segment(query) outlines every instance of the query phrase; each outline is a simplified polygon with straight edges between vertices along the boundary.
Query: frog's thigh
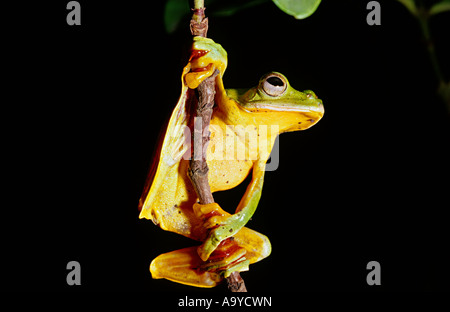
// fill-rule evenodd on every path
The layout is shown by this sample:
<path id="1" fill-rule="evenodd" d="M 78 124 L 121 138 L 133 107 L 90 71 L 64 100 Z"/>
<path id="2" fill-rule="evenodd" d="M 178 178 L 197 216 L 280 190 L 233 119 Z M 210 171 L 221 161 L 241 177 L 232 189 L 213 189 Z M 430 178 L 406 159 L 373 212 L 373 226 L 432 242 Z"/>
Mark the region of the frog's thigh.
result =
<path id="1" fill-rule="evenodd" d="M 239 232 L 234 235 L 235 240 L 239 245 L 247 250 L 246 258 L 250 261 L 251 264 L 259 261 L 265 258 L 270 255 L 271 251 L 271 245 L 269 239 L 264 235 L 260 233 L 250 229 L 244 226 Z"/>

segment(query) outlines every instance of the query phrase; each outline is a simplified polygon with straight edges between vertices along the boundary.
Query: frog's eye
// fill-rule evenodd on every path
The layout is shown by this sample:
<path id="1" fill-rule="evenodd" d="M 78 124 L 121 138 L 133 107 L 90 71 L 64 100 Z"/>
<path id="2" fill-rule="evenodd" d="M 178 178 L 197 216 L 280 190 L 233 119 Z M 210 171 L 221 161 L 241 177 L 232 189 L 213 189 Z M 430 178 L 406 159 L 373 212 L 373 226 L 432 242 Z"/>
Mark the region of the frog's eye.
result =
<path id="1" fill-rule="evenodd" d="M 266 75 L 261 79 L 260 84 L 260 85 L 262 89 L 267 95 L 275 97 L 278 96 L 282 95 L 285 91 L 287 87 L 287 85 L 286 78 L 280 74 L 276 73 L 271 73 Z"/>

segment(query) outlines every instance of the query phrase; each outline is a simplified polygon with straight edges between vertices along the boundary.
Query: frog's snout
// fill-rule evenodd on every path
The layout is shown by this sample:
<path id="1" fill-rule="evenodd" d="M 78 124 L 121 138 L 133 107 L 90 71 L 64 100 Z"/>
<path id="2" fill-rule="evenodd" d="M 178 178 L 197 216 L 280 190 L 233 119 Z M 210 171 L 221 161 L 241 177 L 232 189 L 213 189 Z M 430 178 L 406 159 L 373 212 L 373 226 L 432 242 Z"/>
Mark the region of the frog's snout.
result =
<path id="1" fill-rule="evenodd" d="M 310 90 L 306 90 L 302 92 L 305 93 L 308 99 L 313 100 L 317 103 L 317 108 L 315 109 L 314 110 L 322 114 L 323 116 L 324 112 L 324 107 L 321 99 L 317 98 L 319 97 L 312 91 Z"/>
<path id="2" fill-rule="evenodd" d="M 318 109 L 319 111 L 323 116 L 324 112 L 324 107 L 322 101 L 323 100 L 318 99 Z"/>

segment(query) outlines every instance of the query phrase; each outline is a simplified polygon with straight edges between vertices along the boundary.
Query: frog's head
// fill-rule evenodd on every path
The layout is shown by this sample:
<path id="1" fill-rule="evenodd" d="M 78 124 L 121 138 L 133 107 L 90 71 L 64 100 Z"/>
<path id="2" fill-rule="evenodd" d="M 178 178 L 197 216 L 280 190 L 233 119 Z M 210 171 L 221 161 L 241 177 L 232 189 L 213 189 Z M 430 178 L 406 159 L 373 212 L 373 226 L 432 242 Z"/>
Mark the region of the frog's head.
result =
<path id="1" fill-rule="evenodd" d="M 262 123 L 271 124 L 278 123 L 281 132 L 300 130 L 306 129 L 317 123 L 322 117 L 324 113 L 324 108 L 321 100 L 317 97 L 313 91 L 307 90 L 300 92 L 291 87 L 285 76 L 276 72 L 270 72 L 261 78 L 258 85 L 239 96 L 238 102 L 242 108 L 248 112 L 255 113 L 251 114 Z"/>

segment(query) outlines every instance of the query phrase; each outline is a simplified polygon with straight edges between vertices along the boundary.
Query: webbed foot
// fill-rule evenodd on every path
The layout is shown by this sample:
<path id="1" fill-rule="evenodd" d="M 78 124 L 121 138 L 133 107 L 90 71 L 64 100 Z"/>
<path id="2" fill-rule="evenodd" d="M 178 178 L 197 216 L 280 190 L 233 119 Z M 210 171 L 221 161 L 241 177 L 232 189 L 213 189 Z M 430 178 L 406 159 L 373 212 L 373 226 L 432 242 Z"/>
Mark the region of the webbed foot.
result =
<path id="1" fill-rule="evenodd" d="M 214 272 L 210 272 L 201 269 L 203 262 L 199 257 L 197 253 L 197 247 L 189 247 L 160 255 L 151 262 L 150 269 L 153 278 L 156 279 L 164 278 L 176 282 L 187 285 L 199 287 L 213 287 L 222 281 L 223 277 Z"/>
<path id="2" fill-rule="evenodd" d="M 209 257 L 219 245 L 222 241 L 236 234 L 240 229 L 236 222 L 240 215 L 232 215 L 225 211 L 216 203 L 214 203 L 203 205 L 196 203 L 193 207 L 194 212 L 197 217 L 203 220 L 203 227 L 208 230 L 208 235 L 203 244 L 199 246 L 198 251 L 199 256 L 204 261 L 208 260 Z"/>
<path id="3" fill-rule="evenodd" d="M 239 272 L 248 270 L 249 262 L 245 257 L 246 251 L 244 248 L 240 247 L 232 240 L 228 240 L 221 244 L 206 262 L 202 261 L 197 253 L 197 247 L 191 247 L 178 250 L 160 255 L 151 262 L 150 271 L 154 279 L 164 278 L 176 282 L 187 285 L 199 287 L 213 287 L 229 276 L 232 272 L 239 271 Z"/>

